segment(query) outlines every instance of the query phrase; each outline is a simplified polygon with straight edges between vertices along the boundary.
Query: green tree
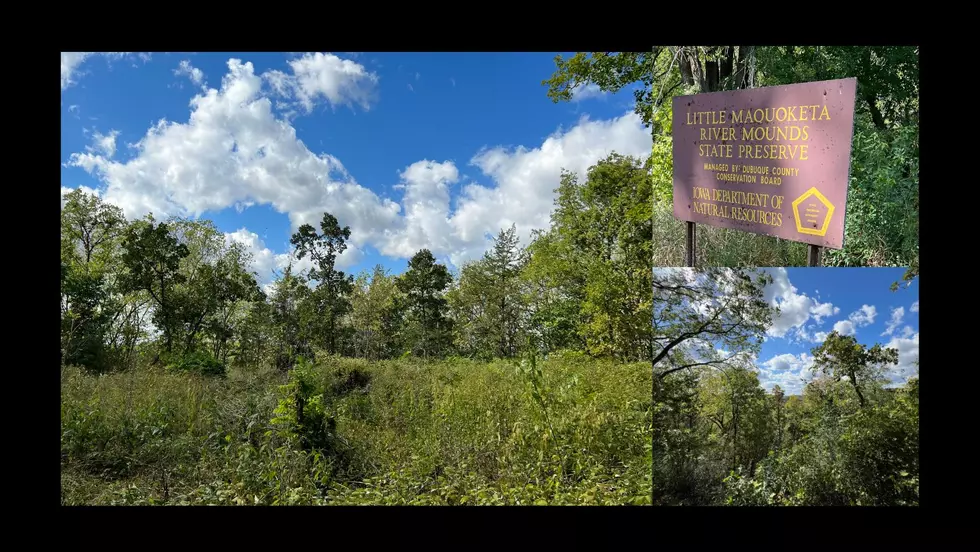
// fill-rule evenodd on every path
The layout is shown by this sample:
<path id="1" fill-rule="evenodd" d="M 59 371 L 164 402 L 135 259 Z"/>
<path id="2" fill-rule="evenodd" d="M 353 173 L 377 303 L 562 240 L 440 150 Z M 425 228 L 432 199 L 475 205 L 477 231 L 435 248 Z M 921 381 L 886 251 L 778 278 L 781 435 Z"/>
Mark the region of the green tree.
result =
<path id="1" fill-rule="evenodd" d="M 745 365 L 733 365 L 711 373 L 705 378 L 701 386 L 703 408 L 702 412 L 707 420 L 714 425 L 730 463 L 728 467 L 732 471 L 741 469 L 750 474 L 754 473 L 757 463 L 765 457 L 772 441 L 772 429 L 769 405 L 765 392 L 760 386 L 756 373 Z"/>
<path id="2" fill-rule="evenodd" d="M 303 323 L 303 307 L 312 293 L 305 278 L 293 273 L 292 263 L 285 268 L 281 277 L 274 282 L 270 296 L 270 311 L 269 316 L 273 331 L 273 364 L 280 370 L 286 371 L 292 368 L 300 357 L 312 358 L 311 328 Z"/>
<path id="3" fill-rule="evenodd" d="M 658 53 L 656 49 L 652 52 L 580 52 L 567 59 L 560 55 L 555 58 L 556 70 L 550 79 L 544 80 L 542 84 L 548 86 L 548 97 L 555 102 L 571 101 L 578 90 L 591 84 L 597 86 L 604 92 L 614 93 L 637 83 L 645 85 L 633 91 L 636 103 L 635 110 L 647 127 L 651 125 L 652 86 L 654 62 Z"/>
<path id="4" fill-rule="evenodd" d="M 363 272 L 355 280 L 351 297 L 352 308 L 351 313 L 351 325 L 355 329 L 354 342 L 354 355 L 375 360 L 389 357 L 395 352 L 386 319 L 395 307 L 398 291 L 395 278 L 381 265 L 377 265 L 370 274 Z"/>
<path id="5" fill-rule="evenodd" d="M 919 84 L 919 46 L 771 46 L 759 49 L 760 65 L 766 84 L 782 84 L 856 77 L 858 81 L 858 111 L 869 116 L 877 130 L 883 131 L 903 125 L 917 124 L 918 118 Z"/>
<path id="6" fill-rule="evenodd" d="M 487 271 L 486 288 L 492 295 L 487 302 L 493 330 L 497 344 L 497 355 L 503 358 L 508 358 L 516 356 L 522 340 L 522 331 L 524 312 L 519 276 L 526 262 L 526 257 L 516 232 L 516 224 L 501 232 L 493 239 L 493 246 L 484 256 Z"/>
<path id="7" fill-rule="evenodd" d="M 842 335 L 835 330 L 828 335 L 823 344 L 813 349 L 812 354 L 814 358 L 813 372 L 820 371 L 840 382 L 845 377 L 856 394 L 862 408 L 866 405 L 865 394 L 862 390 L 870 386 L 880 385 L 884 365 L 898 363 L 898 353 L 897 349 L 883 348 L 879 343 L 869 348 L 858 342 L 853 336 Z"/>
<path id="8" fill-rule="evenodd" d="M 233 362 L 235 366 L 244 369 L 253 369 L 268 360 L 273 344 L 273 309 L 271 301 L 259 300 L 248 304 L 241 320 L 237 327 L 237 340 L 233 345 Z"/>
<path id="9" fill-rule="evenodd" d="M 187 247 L 188 255 L 181 260 L 180 273 L 183 277 L 181 282 L 174 287 L 173 300 L 180 324 L 184 355 L 197 351 L 205 341 L 210 345 L 210 354 L 217 359 L 226 360 L 229 351 L 227 345 L 234 335 L 233 323 L 248 310 L 244 303 L 261 300 L 262 295 L 251 268 L 252 255 L 243 244 L 228 241 L 212 221 L 202 220 L 174 219 L 170 225 L 179 242 Z"/>
<path id="10" fill-rule="evenodd" d="M 530 249 L 532 256 L 528 275 L 539 281 L 533 288 L 542 289 L 544 282 L 560 291 L 541 300 L 532 318 L 559 327 L 571 323 L 592 354 L 607 355 L 626 360 L 649 359 L 651 350 L 650 317 L 650 278 L 649 167 L 642 160 L 613 153 L 589 169 L 585 182 L 580 183 L 576 174 L 563 172 L 549 232 L 537 235 Z M 565 320 L 560 323 L 553 318 L 560 313 Z"/>
<path id="11" fill-rule="evenodd" d="M 654 269 L 653 292 L 654 369 L 660 379 L 679 371 L 695 367 L 725 364 L 737 356 L 759 351 L 761 339 L 771 322 L 775 308 L 764 300 L 764 288 L 773 280 L 767 272 L 744 269 Z M 718 355 L 719 348 L 730 352 L 725 355 Z M 697 353 L 697 358 L 690 356 L 692 350 Z"/>
<path id="12" fill-rule="evenodd" d="M 527 302 L 530 312 L 528 333 L 532 334 L 545 352 L 563 350 L 585 351 L 586 346 L 579 329 L 584 322 L 584 317 L 580 308 L 584 292 L 586 277 L 580 258 L 576 256 L 574 246 L 555 232 L 536 231 L 528 249 L 529 261 L 521 275 L 527 294 Z"/>
<path id="13" fill-rule="evenodd" d="M 119 243 L 126 221 L 120 208 L 103 202 L 98 196 L 76 189 L 66 194 L 61 216 L 61 295 L 62 317 L 61 341 L 62 361 L 67 364 L 76 364 L 99 370 L 108 369 L 110 361 L 107 357 L 107 348 L 114 334 L 121 329 L 120 319 L 125 317 L 125 306 L 120 295 L 116 277 L 119 271 Z"/>
<path id="14" fill-rule="evenodd" d="M 408 264 L 408 270 L 397 279 L 397 287 L 404 297 L 406 320 L 409 324 L 406 339 L 414 354 L 426 358 L 443 354 L 448 350 L 452 336 L 451 321 L 447 315 L 448 305 L 444 293 L 452 278 L 448 270 L 444 265 L 437 263 L 430 250 L 422 249 L 411 258 Z"/>
<path id="15" fill-rule="evenodd" d="M 487 296 L 492 291 L 487 288 L 487 270 L 485 258 L 465 263 L 459 270 L 454 282 L 446 293 L 446 297 L 450 315 L 453 321 L 453 343 L 458 354 L 473 358 L 492 359 L 496 350 L 493 328 L 490 323 L 489 310 L 491 306 Z"/>
<path id="16" fill-rule="evenodd" d="M 893 282 L 889 288 L 893 291 L 897 291 L 903 288 L 908 288 L 919 275 L 919 268 L 917 264 L 907 267 L 906 271 L 903 275 L 901 281 Z"/>
<path id="17" fill-rule="evenodd" d="M 325 322 L 322 332 L 326 350 L 331 354 L 338 353 L 338 345 L 344 338 L 344 329 L 341 324 L 342 319 L 351 310 L 349 295 L 353 288 L 353 277 L 335 268 L 337 257 L 346 250 L 350 234 L 349 226 L 340 227 L 337 219 L 329 213 L 324 213 L 320 225 L 320 234 L 312 225 L 304 224 L 292 235 L 291 243 L 295 248 L 297 258 L 301 260 L 309 256 L 315 265 L 309 272 L 309 278 L 316 282 L 316 289 L 311 299 L 316 302 L 318 315 L 323 318 Z"/>
<path id="18" fill-rule="evenodd" d="M 725 467 L 714 470 L 706 465 L 706 460 L 725 455 L 716 453 L 716 441 L 711 439 L 713 429 L 709 422 L 705 422 L 702 412 L 707 394 L 700 392 L 701 370 L 694 369 L 677 372 L 674 376 L 663 380 L 654 378 L 656 389 L 653 411 L 652 443 L 654 463 L 654 505 L 689 505 L 714 504 L 718 485 L 718 475 Z"/>
<path id="19" fill-rule="evenodd" d="M 116 206 L 106 203 L 96 195 L 86 193 L 80 189 L 74 189 L 66 195 L 61 217 L 62 231 L 63 256 L 73 257 L 84 266 L 93 271 L 108 271 L 111 260 L 117 256 L 118 240 L 126 224 L 126 220 L 121 210 Z"/>
<path id="20" fill-rule="evenodd" d="M 753 86 L 757 62 L 757 46 L 653 46 L 649 52 L 580 52 L 567 59 L 559 55 L 555 59 L 556 69 L 553 75 L 541 83 L 548 86 L 548 97 L 555 101 L 571 101 L 582 86 L 594 85 L 604 92 L 614 93 L 629 87 L 634 86 L 635 110 L 646 126 L 656 126 L 654 112 L 679 89 L 686 94 L 745 88 Z"/>
<path id="21" fill-rule="evenodd" d="M 231 243 L 215 266 L 213 291 L 217 308 L 208 315 L 205 328 L 212 345 L 211 355 L 225 363 L 231 350 L 229 344 L 238 334 L 240 325 L 251 310 L 252 303 L 264 303 L 265 296 L 257 283 L 255 273 L 250 270 L 252 255 L 241 243 Z"/>
<path id="22" fill-rule="evenodd" d="M 774 446 L 776 450 L 780 449 L 782 445 L 785 428 L 785 395 L 783 390 L 779 385 L 775 385 L 772 389 L 772 394 L 771 398 L 773 405 L 775 432 L 775 441 Z"/>
<path id="23" fill-rule="evenodd" d="M 446 294 L 453 317 L 457 345 L 460 352 L 482 358 L 510 358 L 517 355 L 522 344 L 526 327 L 526 304 L 521 275 L 527 263 L 526 250 L 520 246 L 515 225 L 502 231 L 493 239 L 493 245 L 480 260 L 466 264 L 460 269 L 456 285 Z"/>
<path id="24" fill-rule="evenodd" d="M 155 223 L 151 215 L 144 220 L 138 221 L 130 225 L 125 232 L 123 261 L 128 270 L 125 276 L 124 288 L 130 291 L 145 291 L 153 299 L 154 307 L 153 321 L 163 334 L 166 353 L 172 352 L 174 337 L 178 333 L 181 320 L 175 293 L 176 286 L 184 282 L 186 278 L 180 271 L 181 260 L 189 255 L 188 247 L 178 240 L 167 223 Z"/>

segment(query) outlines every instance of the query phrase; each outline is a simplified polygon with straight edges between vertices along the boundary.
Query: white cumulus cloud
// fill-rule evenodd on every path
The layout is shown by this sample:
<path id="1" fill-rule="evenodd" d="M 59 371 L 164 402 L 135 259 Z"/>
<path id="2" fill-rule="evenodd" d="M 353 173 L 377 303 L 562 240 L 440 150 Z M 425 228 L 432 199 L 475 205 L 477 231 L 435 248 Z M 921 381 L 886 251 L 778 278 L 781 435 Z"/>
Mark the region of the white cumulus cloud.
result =
<path id="1" fill-rule="evenodd" d="M 550 216 L 563 169 L 575 173 L 583 182 L 589 167 L 612 152 L 637 157 L 649 157 L 653 145 L 649 130 L 644 128 L 636 113 L 630 112 L 620 117 L 606 121 L 582 118 L 577 125 L 566 131 L 559 131 L 550 136 L 538 147 L 531 149 L 524 147 L 509 150 L 499 147 L 484 149 L 470 161 L 497 185 L 469 184 L 463 188 L 451 221 L 455 234 L 465 245 L 452 253 L 454 262 L 471 258 L 483 252 L 488 243 L 485 234 L 495 234 L 501 229 L 516 223 L 518 234 L 525 244 L 533 229 L 547 228 L 550 224 Z"/>
<path id="2" fill-rule="evenodd" d="M 333 155 L 313 153 L 298 139 L 294 128 L 274 114 L 270 99 L 262 94 L 262 79 L 255 74 L 252 64 L 233 59 L 228 62 L 229 72 L 222 81 L 221 89 L 210 89 L 192 98 L 190 119 L 185 123 L 158 121 L 135 146 L 136 155 L 127 161 L 116 161 L 95 153 L 76 153 L 70 157 L 69 164 L 83 168 L 97 175 L 105 185 L 104 198 L 122 207 L 128 216 L 135 217 L 145 214 L 194 216 L 248 202 L 270 205 L 289 216 L 294 228 L 304 223 L 317 223 L 325 210 L 352 227 L 354 246 L 341 257 L 346 260 L 357 255 L 357 246 L 394 224 L 400 207 L 390 200 L 383 200 L 356 182 Z"/>
<path id="3" fill-rule="evenodd" d="M 919 333 L 915 332 L 910 334 L 906 333 L 901 337 L 895 336 L 884 346 L 887 348 L 893 348 L 898 350 L 898 365 L 888 365 L 886 373 L 888 378 L 892 383 L 899 384 L 903 383 L 913 376 L 918 376 L 918 368 L 917 363 L 919 359 Z"/>
<path id="4" fill-rule="evenodd" d="M 132 147 L 134 154 L 128 159 L 115 158 L 97 139 L 89 151 L 72 154 L 66 165 L 83 168 L 100 179 L 102 197 L 120 206 L 130 219 L 144 214 L 192 216 L 252 205 L 269 205 L 288 216 L 294 230 L 303 223 L 317 224 L 325 211 L 351 227 L 350 247 L 337 261 L 342 268 L 356 261 L 368 245 L 387 255 L 404 258 L 425 247 L 457 264 L 480 255 L 490 242 L 487 237 L 514 223 L 525 242 L 531 230 L 548 227 L 562 168 L 584 176 L 589 166 L 612 152 L 641 157 L 650 155 L 651 135 L 633 112 L 605 122 L 584 118 L 574 127 L 554 133 L 538 146 L 509 149 L 493 147 L 477 152 L 470 163 L 481 170 L 485 180 L 460 187 L 459 168 L 451 161 L 418 161 L 400 171 L 401 202 L 380 196 L 351 176 L 339 159 L 327 153 L 316 153 L 300 140 L 288 118 L 276 114 L 274 97 L 286 95 L 305 110 L 323 97 L 332 104 L 368 105 L 368 88 L 378 79 L 355 62 L 327 54 L 309 54 L 289 62 L 293 74 L 274 72 L 257 75 L 252 64 L 231 58 L 219 88 L 207 88 L 190 100 L 190 117 L 183 122 L 159 120 Z"/>
<path id="5" fill-rule="evenodd" d="M 369 71 L 362 65 L 351 60 L 342 59 L 335 55 L 317 52 L 306 54 L 289 62 L 293 74 L 288 74 L 277 70 L 269 71 L 263 75 L 278 95 L 293 99 L 306 113 L 310 113 L 321 99 L 326 99 L 332 106 L 345 105 L 358 105 L 365 110 L 369 109 L 375 98 L 377 84 L 380 78 L 374 73 Z"/>
<path id="6" fill-rule="evenodd" d="M 771 390 L 774 385 L 779 385 L 786 395 L 800 394 L 805 384 L 812 378 L 811 369 L 815 360 L 808 353 L 804 352 L 797 355 L 786 353 L 774 356 L 758 366 L 760 383 L 765 388 Z"/>
<path id="7" fill-rule="evenodd" d="M 260 284 L 266 284 L 262 287 L 268 294 L 269 288 L 269 283 L 275 279 L 277 272 L 282 272 L 291 262 L 294 272 L 301 272 L 309 270 L 313 265 L 309 257 L 299 260 L 287 253 L 276 253 L 269 249 L 261 238 L 255 233 L 245 228 L 241 228 L 233 232 L 225 233 L 225 240 L 229 243 L 235 242 L 244 246 L 251 254 L 252 258 L 251 269 L 255 272 Z"/>
<path id="8" fill-rule="evenodd" d="M 856 331 L 855 323 L 850 320 L 843 320 L 835 323 L 833 329 L 840 334 L 846 336 L 851 336 L 855 335 Z"/>
<path id="9" fill-rule="evenodd" d="M 593 83 L 586 84 L 581 84 L 572 89 L 572 102 L 578 102 L 590 99 L 599 98 L 604 96 L 605 94 L 599 87 L 599 86 Z"/>
<path id="10" fill-rule="evenodd" d="M 191 80 L 196 85 L 200 86 L 204 84 L 204 74 L 202 70 L 193 66 L 189 60 L 182 60 L 179 64 L 177 69 L 174 70 L 174 74 L 178 76 L 185 76 Z"/>
<path id="11" fill-rule="evenodd" d="M 890 319 L 887 323 L 886 328 L 881 335 L 884 336 L 892 335 L 895 331 L 902 323 L 905 312 L 904 308 L 900 306 L 892 309 Z"/>
<path id="12" fill-rule="evenodd" d="M 126 52 L 61 52 L 61 88 L 62 92 L 68 88 L 76 84 L 84 72 L 81 70 L 81 66 L 88 60 L 94 56 L 102 56 L 109 60 L 116 60 L 124 58 L 128 56 L 134 55 L 145 63 L 151 58 L 151 54 L 144 52 L 140 53 Z"/>
<path id="13" fill-rule="evenodd" d="M 861 327 L 869 325 L 873 323 L 877 315 L 877 311 L 875 306 L 865 304 L 859 309 L 849 315 L 849 318 L 856 326 Z"/>
<path id="14" fill-rule="evenodd" d="M 833 329 L 842 335 L 849 336 L 854 336 L 859 328 L 867 326 L 873 323 L 877 315 L 877 310 L 875 306 L 864 304 L 862 307 L 850 314 L 847 319 L 835 322 Z"/>
<path id="15" fill-rule="evenodd" d="M 106 158 L 110 158 L 114 156 L 116 152 L 116 139 L 120 133 L 116 130 L 111 130 L 108 134 L 104 135 L 97 131 L 93 132 L 92 139 L 92 145 L 87 147 L 88 151 L 93 152 Z"/>
<path id="16" fill-rule="evenodd" d="M 773 278 L 772 283 L 768 285 L 764 291 L 765 300 L 774 306 L 779 307 L 779 313 L 774 318 L 768 334 L 774 337 L 785 337 L 790 331 L 795 330 L 797 336 L 809 340 L 808 330 L 804 325 L 812 318 L 818 325 L 825 318 L 839 313 L 840 309 L 829 302 L 822 303 L 816 299 L 798 291 L 792 284 L 785 268 L 777 268 L 769 270 Z"/>

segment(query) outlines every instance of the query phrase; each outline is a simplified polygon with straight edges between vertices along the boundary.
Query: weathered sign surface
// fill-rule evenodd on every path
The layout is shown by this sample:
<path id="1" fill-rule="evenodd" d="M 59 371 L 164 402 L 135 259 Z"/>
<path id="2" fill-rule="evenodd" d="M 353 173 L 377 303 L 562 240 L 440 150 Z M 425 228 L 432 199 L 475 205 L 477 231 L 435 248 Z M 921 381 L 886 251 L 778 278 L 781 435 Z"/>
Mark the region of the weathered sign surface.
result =
<path id="1" fill-rule="evenodd" d="M 843 248 L 844 219 L 848 186 L 856 88 L 856 78 L 744 90 L 710 93 L 673 98 L 673 204 L 675 218 L 687 221 L 769 235 L 835 249 Z"/>

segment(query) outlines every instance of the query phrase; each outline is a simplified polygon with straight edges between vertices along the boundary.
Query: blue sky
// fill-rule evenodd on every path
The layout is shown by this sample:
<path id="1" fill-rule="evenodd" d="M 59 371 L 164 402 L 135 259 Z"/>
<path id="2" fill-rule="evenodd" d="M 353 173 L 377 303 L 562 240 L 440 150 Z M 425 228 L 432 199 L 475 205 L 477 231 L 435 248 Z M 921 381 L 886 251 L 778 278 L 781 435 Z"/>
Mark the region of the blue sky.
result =
<path id="1" fill-rule="evenodd" d="M 894 292 L 889 289 L 892 283 L 901 280 L 905 268 L 781 268 L 769 269 L 775 280 L 766 290 L 766 299 L 780 306 L 781 311 L 769 331 L 757 360 L 762 384 L 768 389 L 777 384 L 789 393 L 799 393 L 803 385 L 801 379 L 811 379 L 809 368 L 812 364 L 811 350 L 822 342 L 825 335 L 835 329 L 842 333 L 855 336 L 858 341 L 870 347 L 877 343 L 899 350 L 899 365 L 890 367 L 888 375 L 894 383 L 900 383 L 918 372 L 913 364 L 918 358 L 918 279 Z"/>
<path id="2" fill-rule="evenodd" d="M 62 192 L 81 186 L 122 207 L 128 217 L 178 215 L 211 218 L 230 240 L 242 241 L 252 249 L 259 278 L 266 284 L 287 260 L 289 235 L 300 223 L 317 223 L 325 210 L 352 228 L 351 246 L 338 263 L 352 273 L 380 263 L 399 273 L 414 252 L 424 247 L 455 267 L 484 253 L 488 236 L 513 223 L 525 239 L 533 229 L 546 227 L 562 168 L 580 173 L 612 151 L 635 156 L 650 155 L 651 137 L 634 113 L 631 89 L 612 95 L 581 87 L 574 102 L 553 104 L 541 82 L 553 74 L 555 53 L 114 53 L 62 53 Z"/>

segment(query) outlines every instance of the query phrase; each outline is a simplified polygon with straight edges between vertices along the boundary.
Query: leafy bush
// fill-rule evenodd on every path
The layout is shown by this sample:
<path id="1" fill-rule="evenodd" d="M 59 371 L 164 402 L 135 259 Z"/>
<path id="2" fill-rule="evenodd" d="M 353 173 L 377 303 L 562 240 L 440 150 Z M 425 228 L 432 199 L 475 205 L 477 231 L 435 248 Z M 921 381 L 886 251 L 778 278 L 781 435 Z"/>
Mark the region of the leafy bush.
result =
<path id="1" fill-rule="evenodd" d="M 226 368 L 224 364 L 205 352 L 197 351 L 178 356 L 166 365 L 169 370 L 177 372 L 189 372 L 207 376 L 225 377 L 226 373 Z"/>
<path id="2" fill-rule="evenodd" d="M 917 505 L 919 500 L 917 379 L 880 404 L 849 412 L 819 412 L 821 421 L 800 440 L 778 454 L 773 452 L 762 462 L 754 474 L 732 473 L 725 481 L 726 503 L 730 505 L 858 505 L 869 506 L 892 505 Z"/>

